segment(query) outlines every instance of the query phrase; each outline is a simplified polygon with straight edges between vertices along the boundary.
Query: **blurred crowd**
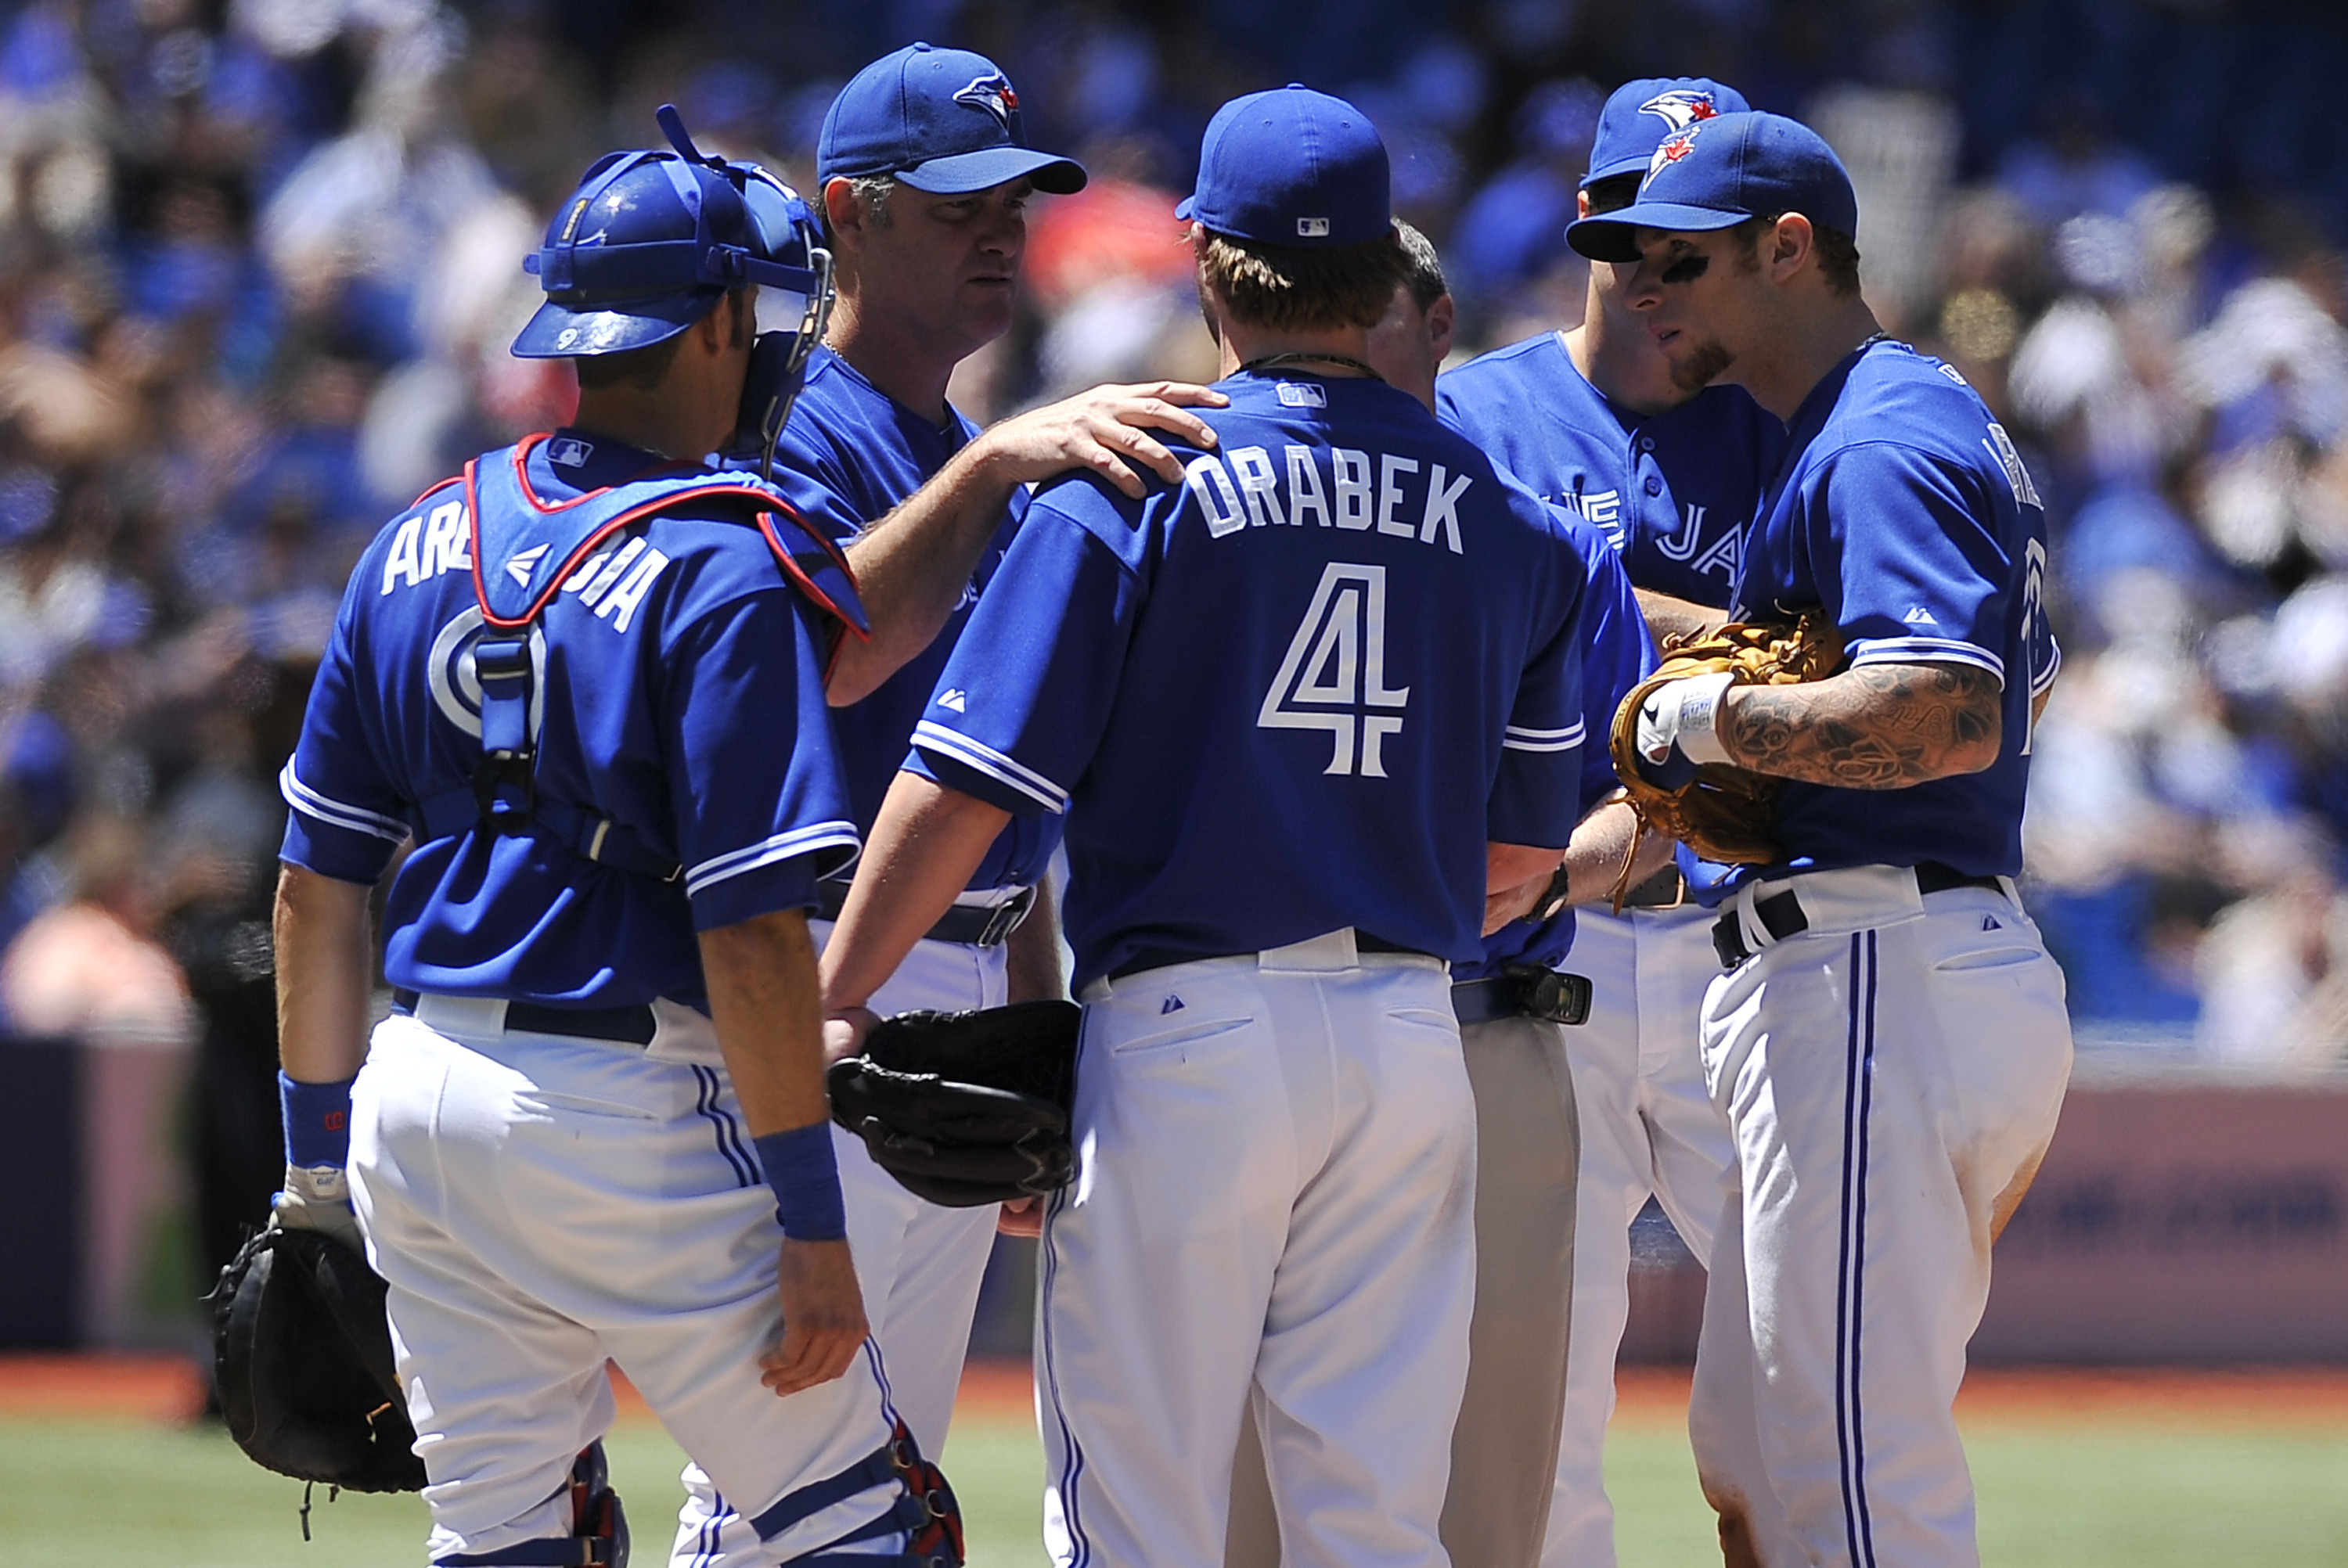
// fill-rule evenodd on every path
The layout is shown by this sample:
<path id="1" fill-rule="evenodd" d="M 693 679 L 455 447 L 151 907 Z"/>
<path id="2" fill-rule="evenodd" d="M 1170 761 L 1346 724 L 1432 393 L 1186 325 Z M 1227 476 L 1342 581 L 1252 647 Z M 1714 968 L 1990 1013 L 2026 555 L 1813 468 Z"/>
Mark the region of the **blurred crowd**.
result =
<path id="1" fill-rule="evenodd" d="M 348 569 L 378 522 L 473 452 L 565 418 L 575 395 L 564 363 L 513 361 L 504 348 L 536 296 L 518 261 L 593 155 L 654 138 L 653 106 L 677 101 L 703 145 L 808 178 L 823 108 L 850 71 L 910 36 L 988 51 L 1017 83 L 1030 140 L 1086 159 L 1088 190 L 1035 205 L 1021 324 L 958 377 L 955 400 L 983 419 L 1101 380 L 1212 370 L 1172 211 L 1208 114 L 1231 94 L 1300 77 L 1361 102 L 1394 149 L 1398 208 L 1440 242 L 1462 310 L 1462 354 L 1578 320 L 1584 273 L 1560 239 L 1603 92 L 1632 75 L 1710 73 L 1823 130 L 1859 184 L 1868 293 L 1888 326 L 1962 368 L 2024 444 L 2054 538 L 2047 589 L 2066 660 L 2035 746 L 2028 842 L 2034 904 L 2067 972 L 2082 1032 L 2301 1067 L 2336 1064 L 2348 1037 L 2348 142 L 2328 130 L 2321 93 L 2289 91 L 2348 67 L 2348 26 L 2328 5 L 2271 0 L 1673 0 L 1605 8 L 1557 0 L 1197 0 L 1183 8 L 1055 0 L 774 0 L 656 5 L 633 0 L 45 0 L 0 10 L 0 1033 L 64 1033 L 198 1051 L 197 1152 L 222 1171 L 202 1218 L 215 1256 L 277 1180 L 267 917 L 283 811 L 274 783 Z"/>

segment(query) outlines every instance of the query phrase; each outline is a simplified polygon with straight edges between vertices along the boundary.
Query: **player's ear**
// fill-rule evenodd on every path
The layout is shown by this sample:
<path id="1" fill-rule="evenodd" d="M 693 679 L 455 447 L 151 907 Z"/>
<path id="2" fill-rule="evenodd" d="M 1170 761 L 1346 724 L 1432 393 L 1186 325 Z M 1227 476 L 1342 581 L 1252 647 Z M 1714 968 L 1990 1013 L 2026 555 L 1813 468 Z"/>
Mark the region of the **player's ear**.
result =
<path id="1" fill-rule="evenodd" d="M 686 329 L 691 349 L 695 356 L 718 357 L 724 354 L 735 330 L 736 295 L 730 292 Z"/>
<path id="2" fill-rule="evenodd" d="M 824 183 L 821 197 L 829 227 L 839 248 L 850 250 L 860 249 L 865 234 L 865 213 L 862 203 L 857 200 L 852 183 L 847 178 L 836 176 Z"/>
<path id="3" fill-rule="evenodd" d="M 1783 282 L 1793 277 L 1813 258 L 1816 235 L 1809 220 L 1799 212 L 1790 212 L 1779 217 L 1768 240 L 1769 251 L 1765 261 L 1773 282 Z"/>
<path id="4" fill-rule="evenodd" d="M 1591 202 L 1588 190 L 1578 190 L 1575 196 L 1577 213 L 1577 219 L 1587 219 L 1591 214 Z"/>
<path id="5" fill-rule="evenodd" d="M 1450 354 L 1455 340 L 1457 310 L 1453 296 L 1446 292 L 1427 310 L 1427 322 L 1430 347 L 1434 361 L 1438 369 Z"/>

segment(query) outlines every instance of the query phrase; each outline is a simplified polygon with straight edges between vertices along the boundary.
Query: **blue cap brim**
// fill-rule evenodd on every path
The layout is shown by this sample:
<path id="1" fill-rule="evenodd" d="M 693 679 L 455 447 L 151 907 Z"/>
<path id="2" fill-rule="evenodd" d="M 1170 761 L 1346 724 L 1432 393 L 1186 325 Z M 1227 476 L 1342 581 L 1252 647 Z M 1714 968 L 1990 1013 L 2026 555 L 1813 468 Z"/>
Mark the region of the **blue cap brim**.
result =
<path id="1" fill-rule="evenodd" d="M 651 346 L 680 333 L 710 312 L 726 291 L 707 287 L 645 300 L 604 302 L 594 307 L 565 305 L 550 300 L 541 305 L 515 339 L 509 352 L 517 358 L 568 357 L 618 353 Z"/>
<path id="2" fill-rule="evenodd" d="M 1618 159 L 1601 167 L 1593 167 L 1581 179 L 1579 188 L 1584 190 L 1598 182 L 1627 174 L 1637 173 L 1643 175 L 1646 172 L 1652 154 L 1651 152 Z"/>
<path id="3" fill-rule="evenodd" d="M 1676 231 L 1708 231 L 1735 226 L 1753 216 L 1749 213 L 1666 202 L 1634 202 L 1632 206 L 1575 222 L 1564 231 L 1570 247 L 1589 260 L 1614 262 L 1635 262 L 1641 259 L 1635 231 L 1643 228 Z"/>
<path id="4" fill-rule="evenodd" d="M 896 172 L 895 179 L 911 187 L 935 195 L 961 195 L 986 190 L 1023 178 L 1029 179 L 1036 190 L 1050 194 L 1071 194 L 1083 189 L 1089 179 L 1084 168 L 1072 159 L 1026 148 L 1002 146 L 943 157 Z"/>

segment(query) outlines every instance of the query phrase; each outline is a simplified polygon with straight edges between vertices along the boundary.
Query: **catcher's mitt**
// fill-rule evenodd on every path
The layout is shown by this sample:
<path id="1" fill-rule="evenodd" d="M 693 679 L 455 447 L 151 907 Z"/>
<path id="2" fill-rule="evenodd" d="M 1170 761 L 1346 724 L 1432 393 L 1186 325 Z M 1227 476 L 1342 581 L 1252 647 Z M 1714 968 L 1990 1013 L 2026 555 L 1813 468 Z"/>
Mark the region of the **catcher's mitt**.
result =
<path id="1" fill-rule="evenodd" d="M 1047 1194 L 1066 1183 L 1075 1166 L 1069 1131 L 1080 1009 L 1066 1001 L 1038 1001 L 964 1012 L 916 1011 L 891 1017 L 872 1028 L 863 1055 L 835 1061 L 827 1073 L 834 1121 L 864 1139 L 876 1163 L 918 1196 L 945 1206 L 968 1207 Z"/>
<path id="2" fill-rule="evenodd" d="M 360 1491 L 415 1491 L 426 1484 L 425 1468 L 411 1450 L 416 1437 L 396 1376 L 385 1305 L 386 1286 L 357 1253 L 321 1231 L 274 1227 L 252 1235 L 224 1270 L 208 1300 L 214 1310 L 215 1381 L 229 1432 L 249 1457 L 266 1469 L 294 1478 Z"/>
<path id="3" fill-rule="evenodd" d="M 1643 827 L 1684 843 L 1707 861 L 1734 864 L 1766 864 L 1780 856 L 1768 833 L 1782 780 L 1725 764 L 1696 765 L 1692 778 L 1675 787 L 1661 786 L 1642 771 L 1635 742 L 1641 707 L 1656 689 L 1670 682 L 1725 672 L 1734 685 L 1800 683 L 1826 678 L 1840 667 L 1843 653 L 1839 633 L 1825 618 L 1805 614 L 1796 624 L 1730 623 L 1706 635 L 1666 639 L 1663 661 L 1653 673 L 1625 694 L 1612 720 L 1609 746 L 1617 773 Z"/>

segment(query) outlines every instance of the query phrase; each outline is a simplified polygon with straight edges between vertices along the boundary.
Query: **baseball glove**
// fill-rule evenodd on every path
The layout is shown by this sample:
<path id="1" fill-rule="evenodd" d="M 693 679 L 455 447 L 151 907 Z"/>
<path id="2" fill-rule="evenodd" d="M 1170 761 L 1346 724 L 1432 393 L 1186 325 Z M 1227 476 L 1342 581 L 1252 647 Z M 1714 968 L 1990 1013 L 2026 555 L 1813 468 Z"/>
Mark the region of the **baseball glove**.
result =
<path id="1" fill-rule="evenodd" d="M 1069 1131 L 1080 1009 L 1068 1001 L 1045 1000 L 964 1012 L 914 1011 L 887 1019 L 871 1029 L 862 1055 L 833 1062 L 827 1074 L 834 1121 L 863 1138 L 875 1162 L 914 1194 L 944 1206 L 969 1207 L 1047 1194 L 1066 1183 L 1075 1166 Z"/>
<path id="2" fill-rule="evenodd" d="M 1706 635 L 1667 639 L 1659 668 L 1624 696 L 1612 720 L 1609 747 L 1617 772 L 1643 828 L 1683 842 L 1705 860 L 1731 864 L 1766 864 L 1780 856 L 1769 832 L 1782 780 L 1725 764 L 1701 764 L 1685 782 L 1668 788 L 1643 769 L 1635 741 L 1641 707 L 1657 688 L 1674 681 L 1726 672 L 1733 685 L 1800 683 L 1824 679 L 1841 666 L 1841 640 L 1832 622 L 1807 613 L 1793 625 L 1732 622 Z"/>
<path id="3" fill-rule="evenodd" d="M 226 1267 L 208 1299 L 213 1309 L 216 1383 L 229 1432 L 248 1456 L 266 1469 L 294 1478 L 360 1491 L 415 1491 L 426 1484 L 425 1468 L 411 1450 L 416 1438 L 396 1375 L 385 1305 L 386 1286 L 356 1252 L 319 1230 L 272 1227 L 251 1236 Z"/>

